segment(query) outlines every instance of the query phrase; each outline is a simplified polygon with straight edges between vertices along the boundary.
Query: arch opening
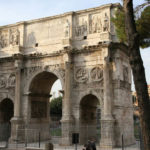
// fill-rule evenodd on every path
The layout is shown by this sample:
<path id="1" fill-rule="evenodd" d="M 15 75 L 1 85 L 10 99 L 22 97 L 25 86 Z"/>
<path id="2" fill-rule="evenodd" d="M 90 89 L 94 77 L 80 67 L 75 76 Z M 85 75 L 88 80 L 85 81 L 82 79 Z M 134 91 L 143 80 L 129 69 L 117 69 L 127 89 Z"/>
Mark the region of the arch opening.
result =
<path id="1" fill-rule="evenodd" d="M 0 136 L 1 134 L 0 139 L 0 141 L 7 141 L 9 138 L 11 134 L 11 123 L 10 121 L 14 114 L 14 105 L 12 101 L 13 100 L 11 100 L 7 98 L 3 100 L 0 104 Z"/>
<path id="2" fill-rule="evenodd" d="M 99 101 L 97 97 L 91 94 L 90 94 L 83 97 L 80 103 L 80 143 L 83 144 L 87 143 L 88 140 L 95 140 L 95 142 L 99 142 L 100 138 L 100 122 L 101 114 L 100 105 Z"/>
<path id="3" fill-rule="evenodd" d="M 58 90 L 62 89 L 60 81 L 56 75 L 52 73 L 44 71 L 35 76 L 32 81 L 30 85 L 29 90 L 30 91 L 29 98 L 30 112 L 29 119 L 30 117 L 29 127 L 32 129 L 36 129 L 40 131 L 41 131 L 41 140 L 46 140 L 50 138 L 50 134 L 51 130 L 50 127 L 55 123 L 51 117 L 53 114 L 50 113 L 50 100 L 58 96 L 58 94 L 55 95 L 53 94 L 54 90 L 57 94 L 58 92 Z M 55 86 L 55 82 L 56 83 L 59 82 L 59 87 Z M 56 121 L 60 122 L 61 117 Z M 61 96 L 60 93 L 59 96 Z M 33 139 L 29 140 L 32 141 L 32 140 Z M 54 89 L 53 87 L 54 84 Z M 32 138 L 31 136 L 30 138 Z"/>

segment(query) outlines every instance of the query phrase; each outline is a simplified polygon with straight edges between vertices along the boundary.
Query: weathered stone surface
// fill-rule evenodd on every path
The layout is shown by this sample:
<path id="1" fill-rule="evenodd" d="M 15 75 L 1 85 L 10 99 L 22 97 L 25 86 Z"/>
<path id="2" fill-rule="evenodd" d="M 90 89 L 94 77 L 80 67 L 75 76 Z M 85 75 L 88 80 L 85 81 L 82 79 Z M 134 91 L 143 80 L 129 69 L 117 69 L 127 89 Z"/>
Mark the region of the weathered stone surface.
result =
<path id="1" fill-rule="evenodd" d="M 129 65 L 128 57 L 124 52 L 119 49 L 113 50 L 109 49 L 109 43 L 117 40 L 115 34 L 114 27 L 111 21 L 111 17 L 119 4 L 109 4 L 100 7 L 74 12 L 64 14 L 56 16 L 33 20 L 0 27 L 0 103 L 7 98 L 12 100 L 14 104 L 14 113 L 11 122 L 12 126 L 11 131 L 11 141 L 15 140 L 20 131 L 22 141 L 25 136 L 29 136 L 29 141 L 33 141 L 33 134 L 22 132 L 26 129 L 35 129 L 39 131 L 41 135 L 41 140 L 45 140 L 50 139 L 49 130 L 49 125 L 50 121 L 49 114 L 49 105 L 50 91 L 53 84 L 57 79 L 60 79 L 64 93 L 63 101 L 62 132 L 62 145 L 69 145 L 72 141 L 72 133 L 79 133 L 80 137 L 80 143 L 85 142 L 86 134 L 85 126 L 89 125 L 96 126 L 96 122 L 95 118 L 97 105 L 100 105 L 101 113 L 101 137 L 100 144 L 101 148 L 121 146 L 121 137 L 123 133 L 125 139 L 124 144 L 129 145 L 134 143 L 133 128 L 133 115 L 131 95 L 131 69 Z M 96 128 L 92 128 L 88 132 L 90 138 L 94 137 L 96 133 Z"/>

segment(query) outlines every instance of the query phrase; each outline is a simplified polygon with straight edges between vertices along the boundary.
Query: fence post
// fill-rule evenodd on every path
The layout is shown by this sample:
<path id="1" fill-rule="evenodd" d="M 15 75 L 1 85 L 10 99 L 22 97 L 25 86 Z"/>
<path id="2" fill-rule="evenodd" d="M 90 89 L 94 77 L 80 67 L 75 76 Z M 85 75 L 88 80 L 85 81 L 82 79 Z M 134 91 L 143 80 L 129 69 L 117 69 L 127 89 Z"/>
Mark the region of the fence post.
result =
<path id="1" fill-rule="evenodd" d="M 39 132 L 39 149 L 40 147 L 40 130 Z"/>
<path id="2" fill-rule="evenodd" d="M 27 129 L 25 127 L 25 147 L 27 147 Z"/>
<path id="3" fill-rule="evenodd" d="M 124 142 L 123 133 L 122 136 L 122 150 L 124 150 Z"/>

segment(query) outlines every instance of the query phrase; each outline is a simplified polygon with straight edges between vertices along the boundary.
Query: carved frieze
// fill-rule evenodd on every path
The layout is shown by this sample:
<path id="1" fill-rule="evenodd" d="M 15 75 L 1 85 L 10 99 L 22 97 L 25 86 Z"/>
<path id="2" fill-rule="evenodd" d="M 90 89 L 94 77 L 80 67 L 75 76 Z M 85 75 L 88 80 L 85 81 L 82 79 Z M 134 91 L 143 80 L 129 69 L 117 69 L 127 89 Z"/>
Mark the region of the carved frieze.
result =
<path id="1" fill-rule="evenodd" d="M 3 31 L 1 29 L 0 34 L 0 49 L 7 47 L 10 45 L 15 46 L 15 45 L 19 45 L 20 39 L 20 33 L 18 29 L 19 28 L 10 28 L 12 29 L 8 29 Z"/>
<path id="2" fill-rule="evenodd" d="M 75 36 L 78 37 L 83 36 L 81 37 L 86 36 L 87 36 L 87 31 L 88 33 L 87 28 L 87 24 L 88 20 L 87 22 L 87 16 L 80 16 L 82 17 L 78 17 L 76 21 L 77 23 L 76 22 L 77 26 L 75 28 Z"/>
<path id="3" fill-rule="evenodd" d="M 80 68 L 76 68 L 75 71 L 75 80 L 78 82 L 86 82 L 88 79 L 88 73 L 86 69 L 87 68 L 82 67 L 78 67 Z"/>
<path id="4" fill-rule="evenodd" d="M 15 85 L 16 79 L 15 74 L 9 74 L 11 75 L 7 74 L 3 74 L 1 75 L 0 76 L 0 88 L 8 88 L 15 87 Z"/>
<path id="5" fill-rule="evenodd" d="M 98 14 L 94 14 L 93 16 L 93 14 L 89 16 L 89 33 L 91 34 L 95 33 L 99 33 L 102 32 L 102 27 L 101 16 Z"/>
<path id="6" fill-rule="evenodd" d="M 65 70 L 61 67 L 58 65 L 49 65 L 41 66 L 43 65 L 39 66 L 36 66 L 32 67 L 24 68 L 24 75 L 26 78 L 30 78 L 33 74 L 37 72 L 48 71 L 49 73 L 49 71 L 55 74 L 56 72 L 57 76 L 59 74 L 62 79 L 65 79 Z"/>
<path id="7" fill-rule="evenodd" d="M 35 67 L 24 68 L 24 73 L 25 77 L 29 77 L 30 76 L 37 71 L 42 69 L 42 67 L 40 66 L 33 66 Z"/>
<path id="8" fill-rule="evenodd" d="M 76 20 L 76 26 L 74 30 L 75 34 L 75 37 L 86 36 L 88 35 L 86 34 L 92 34 L 99 33 L 108 32 L 109 30 L 109 18 L 107 13 L 97 13 L 93 14 L 90 14 L 86 16 L 79 16 Z"/>
<path id="9" fill-rule="evenodd" d="M 93 82 L 94 81 L 99 81 L 103 79 L 103 69 L 99 67 L 95 67 L 91 69 L 90 76 Z"/>

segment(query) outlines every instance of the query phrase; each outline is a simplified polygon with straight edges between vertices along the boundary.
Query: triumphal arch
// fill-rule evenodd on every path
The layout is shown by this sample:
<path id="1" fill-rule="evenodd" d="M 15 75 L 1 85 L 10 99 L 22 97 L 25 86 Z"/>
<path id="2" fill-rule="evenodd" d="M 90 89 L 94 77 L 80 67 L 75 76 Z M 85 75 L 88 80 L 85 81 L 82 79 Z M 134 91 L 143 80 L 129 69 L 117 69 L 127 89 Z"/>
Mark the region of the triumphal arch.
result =
<path id="1" fill-rule="evenodd" d="M 46 139 L 50 138 L 49 129 L 50 118 L 49 117 L 49 101 L 51 88 L 54 82 L 58 79 L 61 81 L 63 97 L 63 109 L 61 122 L 62 128 L 62 144 L 67 145 L 71 144 L 72 140 L 72 133 L 79 133 L 79 139 L 80 143 L 85 143 L 85 134 L 89 133 L 93 138 L 97 130 L 93 129 L 86 131 L 81 127 L 85 125 L 94 125 L 96 116 L 96 106 L 99 105 L 101 110 L 101 118 L 100 122 L 101 126 L 101 138 L 99 142 L 101 147 L 113 147 L 121 145 L 121 137 L 124 136 L 124 144 L 129 145 L 134 143 L 133 126 L 133 112 L 131 96 L 131 70 L 127 53 L 120 48 L 114 48 L 109 45 L 113 42 L 117 42 L 114 26 L 111 21 L 111 17 L 114 15 L 114 11 L 121 5 L 117 4 L 109 4 L 94 8 L 88 9 L 75 12 L 71 12 L 60 15 L 22 22 L 17 23 L 0 27 L 0 124 L 7 122 L 11 125 L 11 129 L 9 141 L 13 141 L 19 134 L 19 129 L 23 129 L 27 128 L 31 129 L 44 130 L 41 133 L 41 139 Z M 32 133 L 30 137 L 32 140 Z"/>

